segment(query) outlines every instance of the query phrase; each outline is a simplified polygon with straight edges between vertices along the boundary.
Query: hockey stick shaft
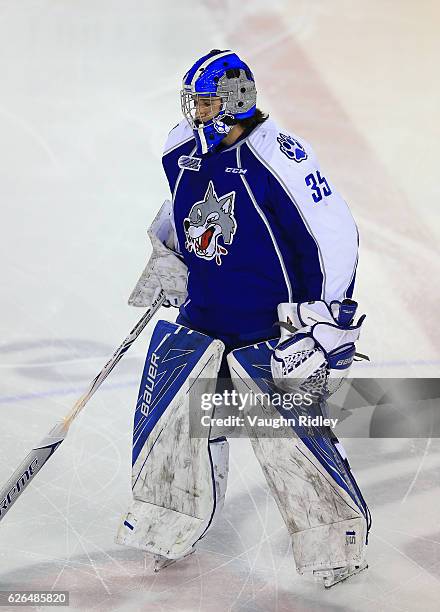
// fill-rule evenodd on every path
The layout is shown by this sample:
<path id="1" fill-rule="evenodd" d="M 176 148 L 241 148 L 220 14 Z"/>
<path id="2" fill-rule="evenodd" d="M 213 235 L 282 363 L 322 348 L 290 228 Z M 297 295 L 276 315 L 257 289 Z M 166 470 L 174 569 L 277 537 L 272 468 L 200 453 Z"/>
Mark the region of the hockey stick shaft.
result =
<path id="1" fill-rule="evenodd" d="M 165 300 L 165 295 L 162 289 L 158 296 L 110 359 L 91 383 L 85 393 L 79 398 L 65 418 L 56 424 L 38 446 L 31 450 L 25 459 L 13 474 L 0 492 L 0 522 L 18 498 L 40 470 L 59 447 L 67 435 L 70 425 L 89 400 L 144 329 Z"/>

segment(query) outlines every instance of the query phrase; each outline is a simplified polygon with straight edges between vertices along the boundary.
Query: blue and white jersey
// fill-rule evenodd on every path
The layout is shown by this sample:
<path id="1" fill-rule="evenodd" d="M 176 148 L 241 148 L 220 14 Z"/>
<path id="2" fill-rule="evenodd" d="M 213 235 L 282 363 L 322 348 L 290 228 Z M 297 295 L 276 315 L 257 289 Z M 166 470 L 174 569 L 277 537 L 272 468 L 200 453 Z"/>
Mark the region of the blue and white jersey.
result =
<path id="1" fill-rule="evenodd" d="M 191 129 L 185 119 L 170 132 L 163 155 L 163 163 L 172 195 L 174 218 L 179 250 L 188 268 L 188 299 L 180 312 L 194 327 L 216 337 L 261 337 L 270 330 L 277 319 L 277 305 L 281 302 L 342 299 L 352 295 L 357 261 L 358 239 L 356 225 L 346 203 L 319 167 L 315 154 L 309 144 L 299 137 L 278 128 L 269 118 L 230 147 L 205 156 L 195 155 L 196 144 Z"/>

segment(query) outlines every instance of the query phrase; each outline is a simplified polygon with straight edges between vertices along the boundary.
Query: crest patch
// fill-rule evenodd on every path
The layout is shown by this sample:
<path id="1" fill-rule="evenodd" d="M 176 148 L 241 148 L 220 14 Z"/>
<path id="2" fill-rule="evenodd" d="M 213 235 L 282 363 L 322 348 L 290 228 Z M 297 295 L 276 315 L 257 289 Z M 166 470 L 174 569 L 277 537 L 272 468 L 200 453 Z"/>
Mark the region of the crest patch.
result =
<path id="1" fill-rule="evenodd" d="M 215 259 L 217 265 L 221 265 L 223 256 L 227 255 L 228 251 L 225 247 L 219 244 L 220 237 L 224 244 L 231 244 L 237 228 L 237 224 L 234 214 L 235 190 L 218 198 L 214 188 L 213 182 L 209 181 L 208 187 L 203 200 L 195 203 L 183 223 L 186 239 L 185 248 L 190 252 L 203 259 L 210 260 Z"/>

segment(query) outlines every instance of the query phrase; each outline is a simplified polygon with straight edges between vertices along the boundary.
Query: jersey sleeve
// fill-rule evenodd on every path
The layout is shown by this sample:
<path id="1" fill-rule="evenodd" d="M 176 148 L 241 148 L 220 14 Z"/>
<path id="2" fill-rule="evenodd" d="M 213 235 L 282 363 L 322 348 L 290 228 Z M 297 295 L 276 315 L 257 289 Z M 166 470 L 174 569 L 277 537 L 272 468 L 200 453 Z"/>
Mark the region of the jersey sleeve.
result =
<path id="1" fill-rule="evenodd" d="M 169 186 L 172 197 L 178 180 L 182 170 L 179 166 L 178 160 L 181 155 L 188 155 L 196 148 L 194 137 L 191 128 L 186 120 L 183 120 L 173 128 L 169 133 L 165 143 L 162 155 L 162 164 Z"/>
<path id="2" fill-rule="evenodd" d="M 173 229 L 175 240 L 173 250 L 182 256 L 182 253 L 177 236 L 174 214 L 174 198 L 176 189 L 183 171 L 178 164 L 179 158 L 182 154 L 188 154 L 195 149 L 195 144 L 193 134 L 187 120 L 183 120 L 173 128 L 169 133 L 164 146 L 162 157 L 162 164 L 168 183 L 170 191 L 172 204 L 170 217 L 170 221 Z"/>
<path id="3" fill-rule="evenodd" d="M 266 150 L 260 151 L 260 160 L 268 169 L 268 200 L 274 214 L 295 254 L 295 269 L 292 276 L 295 280 L 295 301 L 305 301 L 322 299 L 328 302 L 335 299 L 341 300 L 352 295 L 358 256 L 358 234 L 356 225 L 346 202 L 337 192 L 320 167 L 313 150 L 308 143 L 284 132 L 276 132 L 267 138 Z"/>

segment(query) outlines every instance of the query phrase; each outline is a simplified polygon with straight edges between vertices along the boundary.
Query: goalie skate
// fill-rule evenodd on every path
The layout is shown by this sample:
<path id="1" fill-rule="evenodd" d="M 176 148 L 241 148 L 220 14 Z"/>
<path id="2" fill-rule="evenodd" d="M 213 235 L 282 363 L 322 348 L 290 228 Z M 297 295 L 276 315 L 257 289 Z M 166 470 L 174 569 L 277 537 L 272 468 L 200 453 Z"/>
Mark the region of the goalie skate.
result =
<path id="1" fill-rule="evenodd" d="M 172 559 L 165 557 L 161 555 L 154 555 L 154 572 L 157 573 L 161 570 L 182 560 L 190 556 L 196 552 L 196 548 L 194 546 L 192 549 L 182 556 L 178 558 Z"/>
<path id="2" fill-rule="evenodd" d="M 322 580 L 324 584 L 325 588 L 329 588 L 338 583 L 343 581 L 369 567 L 367 563 L 368 562 L 364 561 L 359 565 L 349 565 L 339 568 L 314 570 L 313 575 L 317 580 Z"/>

